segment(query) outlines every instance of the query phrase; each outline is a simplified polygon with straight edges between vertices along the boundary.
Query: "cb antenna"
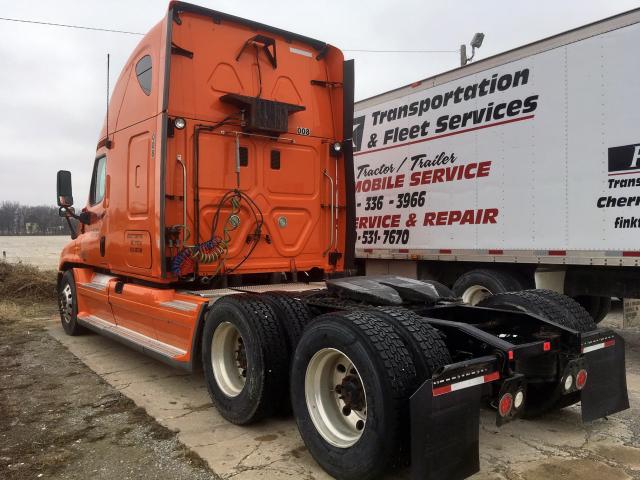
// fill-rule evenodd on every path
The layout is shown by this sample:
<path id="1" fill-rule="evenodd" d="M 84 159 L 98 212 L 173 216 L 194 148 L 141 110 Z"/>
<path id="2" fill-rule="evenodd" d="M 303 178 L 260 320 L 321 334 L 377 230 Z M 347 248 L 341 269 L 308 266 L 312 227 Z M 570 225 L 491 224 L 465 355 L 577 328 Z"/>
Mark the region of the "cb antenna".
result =
<path id="1" fill-rule="evenodd" d="M 106 83 L 107 86 L 106 91 L 106 136 L 105 147 L 110 150 L 112 143 L 109 137 L 109 101 L 110 79 L 110 55 L 111 54 L 107 53 L 107 61 L 106 76 L 107 74 Z"/>

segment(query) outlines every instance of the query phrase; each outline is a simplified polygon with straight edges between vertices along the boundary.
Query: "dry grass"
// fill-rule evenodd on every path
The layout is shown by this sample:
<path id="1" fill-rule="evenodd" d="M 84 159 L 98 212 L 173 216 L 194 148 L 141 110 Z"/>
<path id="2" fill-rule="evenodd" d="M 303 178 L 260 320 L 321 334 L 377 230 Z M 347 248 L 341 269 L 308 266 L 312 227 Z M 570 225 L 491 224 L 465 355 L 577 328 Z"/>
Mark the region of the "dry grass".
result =
<path id="1" fill-rule="evenodd" d="M 42 302 L 54 300 L 56 297 L 56 272 L 52 271 L 44 271 L 30 265 L 19 263 L 15 264 L 4 261 L 0 261 L 0 299 L 17 301 L 24 300 L 32 302 Z"/>

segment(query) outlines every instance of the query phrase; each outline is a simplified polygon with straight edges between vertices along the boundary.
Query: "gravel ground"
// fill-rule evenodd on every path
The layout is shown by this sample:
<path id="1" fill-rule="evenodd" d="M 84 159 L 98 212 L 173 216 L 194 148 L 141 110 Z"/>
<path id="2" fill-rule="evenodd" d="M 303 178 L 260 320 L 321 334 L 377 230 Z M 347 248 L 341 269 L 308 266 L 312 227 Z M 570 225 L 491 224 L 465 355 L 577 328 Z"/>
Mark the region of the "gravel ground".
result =
<path id="1" fill-rule="evenodd" d="M 46 332 L 44 326 L 54 312 L 50 304 L 29 305 L 0 301 L 0 478 L 5 480 L 49 478 L 56 479 L 135 479 L 158 478 L 201 480 L 219 479 L 199 456 L 184 447 L 172 432 L 160 425 L 142 409 L 105 382 Z"/>

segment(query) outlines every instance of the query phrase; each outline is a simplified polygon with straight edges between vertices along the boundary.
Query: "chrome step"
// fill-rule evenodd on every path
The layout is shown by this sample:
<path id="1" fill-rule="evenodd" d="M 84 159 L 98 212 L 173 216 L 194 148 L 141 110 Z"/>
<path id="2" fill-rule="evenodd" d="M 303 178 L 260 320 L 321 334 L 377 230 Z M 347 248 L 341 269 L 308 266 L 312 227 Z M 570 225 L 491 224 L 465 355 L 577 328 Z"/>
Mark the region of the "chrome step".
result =
<path id="1" fill-rule="evenodd" d="M 93 275 L 91 282 L 79 283 L 79 285 L 84 287 L 89 288 L 100 291 L 106 291 L 109 281 L 117 277 L 108 275 L 97 273 Z"/>
<path id="2" fill-rule="evenodd" d="M 78 316 L 78 319 L 81 324 L 101 334 L 112 337 L 117 340 L 121 340 L 128 344 L 132 344 L 139 347 L 142 352 L 150 351 L 163 356 L 173 359 L 185 355 L 186 351 L 126 328 L 109 322 L 94 315 L 89 315 L 85 316 Z"/>

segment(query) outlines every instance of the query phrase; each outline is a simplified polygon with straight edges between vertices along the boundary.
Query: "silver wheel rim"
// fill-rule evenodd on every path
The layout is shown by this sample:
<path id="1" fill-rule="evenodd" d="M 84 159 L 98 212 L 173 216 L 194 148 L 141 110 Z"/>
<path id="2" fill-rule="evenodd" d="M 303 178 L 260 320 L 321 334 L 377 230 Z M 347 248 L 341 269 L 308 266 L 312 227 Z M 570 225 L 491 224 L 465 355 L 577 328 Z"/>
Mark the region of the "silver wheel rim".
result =
<path id="1" fill-rule="evenodd" d="M 226 396 L 231 397 L 235 397 L 239 395 L 243 389 L 246 382 L 247 367 L 246 356 L 243 338 L 237 328 L 231 322 L 221 322 L 214 332 L 212 340 L 211 359 L 215 380 L 219 387 Z"/>
<path id="2" fill-rule="evenodd" d="M 366 392 L 359 373 L 352 361 L 341 351 L 331 348 L 324 348 L 317 352 L 311 359 L 307 367 L 305 378 L 305 397 L 308 411 L 317 431 L 330 444 L 339 448 L 348 448 L 355 444 L 362 436 L 365 430 L 367 414 Z"/>
<path id="3" fill-rule="evenodd" d="M 66 284 L 62 291 L 60 295 L 60 309 L 62 320 L 67 324 L 71 323 L 73 312 L 73 297 L 71 287 L 69 284 Z"/>
<path id="4" fill-rule="evenodd" d="M 492 296 L 492 292 L 485 287 L 480 285 L 474 285 L 467 288 L 464 292 L 462 296 L 463 301 L 468 304 L 472 305 L 476 305 L 488 297 Z"/>

